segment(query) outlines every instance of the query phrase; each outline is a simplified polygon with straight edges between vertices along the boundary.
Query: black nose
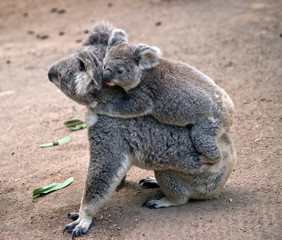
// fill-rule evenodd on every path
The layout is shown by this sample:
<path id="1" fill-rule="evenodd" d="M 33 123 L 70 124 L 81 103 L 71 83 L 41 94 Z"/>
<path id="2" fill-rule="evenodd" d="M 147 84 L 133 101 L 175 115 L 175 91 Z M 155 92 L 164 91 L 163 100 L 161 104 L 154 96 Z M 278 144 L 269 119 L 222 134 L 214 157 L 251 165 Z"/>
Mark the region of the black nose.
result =
<path id="1" fill-rule="evenodd" d="M 103 80 L 106 82 L 111 82 L 112 78 L 112 74 L 113 75 L 111 70 L 110 69 L 106 69 L 103 74 Z"/>
<path id="2" fill-rule="evenodd" d="M 51 67 L 48 73 L 48 77 L 50 81 L 53 81 L 54 78 L 57 77 L 57 72 L 55 66 L 55 65 Z"/>

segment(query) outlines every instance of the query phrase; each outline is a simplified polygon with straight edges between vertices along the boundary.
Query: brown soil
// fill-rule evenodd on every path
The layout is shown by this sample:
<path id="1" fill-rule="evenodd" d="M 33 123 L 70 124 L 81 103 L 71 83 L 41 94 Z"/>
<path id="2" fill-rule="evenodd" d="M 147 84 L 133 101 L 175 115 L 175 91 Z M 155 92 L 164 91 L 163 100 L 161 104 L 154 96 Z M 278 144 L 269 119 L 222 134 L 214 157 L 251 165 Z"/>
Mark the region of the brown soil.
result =
<path id="1" fill-rule="evenodd" d="M 86 130 L 71 133 L 73 138 L 70 143 L 45 149 L 39 148 L 40 144 L 65 137 L 71 132 L 62 125 L 64 121 L 75 118 L 84 119 L 85 108 L 68 99 L 48 81 L 47 74 L 49 68 L 60 58 L 82 48 L 82 44 L 86 37 L 85 30 L 101 19 L 113 22 L 115 26 L 126 30 L 132 43 L 142 42 L 160 47 L 166 57 L 182 60 L 196 67 L 211 77 L 228 92 L 236 105 L 236 119 L 232 133 L 237 151 L 236 165 L 224 191 L 218 199 L 207 201 L 192 201 L 184 206 L 155 210 L 140 207 L 145 200 L 162 197 L 162 193 L 157 189 L 143 189 L 138 184 L 139 179 L 152 176 L 153 172 L 132 168 L 128 174 L 125 186 L 111 197 L 94 219 L 94 227 L 81 239 L 282 239 L 281 206 L 282 110 L 281 106 L 282 92 L 282 5 L 280 0 L 194 1 L 151 0 L 139 1 L 106 1 L 76 0 L 54 1 L 13 0 L 0 2 L 0 117 L 1 121 L 0 136 L 0 233 L 0 239 L 71 239 L 70 235 L 61 231 L 70 221 L 66 214 L 79 208 L 89 157 Z M 76 179 L 68 188 L 46 195 L 34 203 L 31 196 L 33 189 L 55 182 L 61 182 L 72 176 Z"/>

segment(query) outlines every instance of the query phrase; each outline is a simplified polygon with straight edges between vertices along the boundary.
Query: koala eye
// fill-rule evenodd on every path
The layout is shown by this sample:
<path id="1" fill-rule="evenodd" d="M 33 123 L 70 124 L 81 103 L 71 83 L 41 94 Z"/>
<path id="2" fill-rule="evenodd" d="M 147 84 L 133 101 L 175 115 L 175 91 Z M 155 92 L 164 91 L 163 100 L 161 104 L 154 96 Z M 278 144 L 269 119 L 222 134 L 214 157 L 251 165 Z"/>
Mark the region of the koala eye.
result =
<path id="1" fill-rule="evenodd" d="M 86 71 L 86 67 L 83 61 L 79 59 L 78 58 L 79 64 L 79 71 Z"/>
<path id="2" fill-rule="evenodd" d="M 118 69 L 117 73 L 120 74 L 124 73 L 123 72 L 123 69 Z"/>

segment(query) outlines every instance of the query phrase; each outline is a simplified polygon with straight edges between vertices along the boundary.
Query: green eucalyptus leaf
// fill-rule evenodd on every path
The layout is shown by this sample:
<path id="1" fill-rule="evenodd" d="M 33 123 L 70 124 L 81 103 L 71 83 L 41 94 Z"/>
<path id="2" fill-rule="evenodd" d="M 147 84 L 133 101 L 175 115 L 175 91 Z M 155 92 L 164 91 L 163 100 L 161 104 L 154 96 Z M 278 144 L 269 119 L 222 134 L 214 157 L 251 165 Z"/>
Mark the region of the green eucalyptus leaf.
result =
<path id="1" fill-rule="evenodd" d="M 76 119 L 72 120 L 69 121 L 65 122 L 64 121 L 64 125 L 69 128 L 73 131 L 76 131 L 86 128 L 86 124 L 80 120 Z"/>
<path id="2" fill-rule="evenodd" d="M 72 136 L 68 136 L 64 138 L 57 141 L 44 144 L 40 145 L 41 148 L 52 147 L 50 146 L 55 146 L 66 143 L 70 142 L 72 138 L 70 137 Z"/>
<path id="3" fill-rule="evenodd" d="M 68 178 L 65 182 L 61 183 L 53 183 L 47 186 L 45 186 L 41 188 L 34 189 L 33 194 L 33 196 L 35 196 L 49 193 L 53 191 L 55 191 L 59 189 L 64 188 L 71 184 L 74 180 L 74 179 L 75 178 L 72 177 Z"/>

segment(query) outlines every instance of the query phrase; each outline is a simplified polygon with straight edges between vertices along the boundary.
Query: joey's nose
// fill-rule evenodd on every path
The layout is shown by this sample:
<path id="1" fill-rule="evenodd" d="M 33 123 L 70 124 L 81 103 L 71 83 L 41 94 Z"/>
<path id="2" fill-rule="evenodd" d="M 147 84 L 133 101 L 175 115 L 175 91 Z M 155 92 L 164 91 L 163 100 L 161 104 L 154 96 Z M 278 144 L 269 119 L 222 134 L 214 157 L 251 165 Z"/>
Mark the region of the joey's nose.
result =
<path id="1" fill-rule="evenodd" d="M 53 81 L 56 76 L 57 78 L 57 72 L 55 68 L 55 65 L 53 65 L 50 69 L 48 73 L 48 77 L 51 82 Z"/>
<path id="2" fill-rule="evenodd" d="M 111 70 L 110 69 L 106 69 L 103 74 L 103 80 L 106 82 L 111 82 L 112 78 L 112 74 L 113 75 Z"/>

